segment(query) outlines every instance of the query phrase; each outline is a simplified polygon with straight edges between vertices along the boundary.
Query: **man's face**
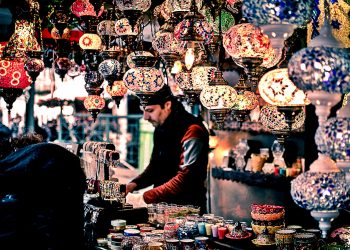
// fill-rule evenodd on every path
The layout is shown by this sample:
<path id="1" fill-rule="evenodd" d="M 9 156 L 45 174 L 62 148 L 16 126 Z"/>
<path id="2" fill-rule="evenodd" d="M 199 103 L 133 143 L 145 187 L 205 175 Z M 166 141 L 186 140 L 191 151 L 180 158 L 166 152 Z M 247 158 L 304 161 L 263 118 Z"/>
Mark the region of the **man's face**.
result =
<path id="1" fill-rule="evenodd" d="M 155 105 L 149 105 L 142 108 L 143 110 L 143 118 L 147 121 L 151 123 L 154 127 L 157 127 L 163 124 L 166 119 L 169 115 L 171 111 L 170 106 L 171 108 L 171 102 L 169 101 L 167 101 L 164 106 L 164 108 L 161 108 L 161 106 L 157 104 Z"/>

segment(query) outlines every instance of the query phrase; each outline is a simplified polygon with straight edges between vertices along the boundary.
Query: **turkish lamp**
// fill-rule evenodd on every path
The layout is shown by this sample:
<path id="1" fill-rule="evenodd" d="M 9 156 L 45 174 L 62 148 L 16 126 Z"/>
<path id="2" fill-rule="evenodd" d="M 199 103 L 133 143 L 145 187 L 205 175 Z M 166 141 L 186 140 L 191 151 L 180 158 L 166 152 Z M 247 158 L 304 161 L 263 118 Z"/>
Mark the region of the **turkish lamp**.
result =
<path id="1" fill-rule="evenodd" d="M 125 85 L 130 91 L 134 92 L 139 99 L 142 106 L 147 106 L 148 101 L 155 92 L 161 89 L 164 85 L 164 80 L 162 72 L 158 69 L 154 67 L 157 58 L 152 55 L 134 53 L 136 55 L 132 57 L 132 61 L 135 65 L 135 67 L 131 68 L 125 73 L 123 77 L 123 81 Z"/>
<path id="2" fill-rule="evenodd" d="M 95 123 L 97 116 L 105 106 L 105 101 L 101 96 L 97 95 L 88 95 L 84 100 L 84 106 L 90 113 Z"/>
<path id="3" fill-rule="evenodd" d="M 331 108 L 340 101 L 342 94 L 346 94 L 350 89 L 348 82 L 350 81 L 350 57 L 348 53 L 340 42 L 336 40 L 332 34 L 328 18 L 326 18 L 323 27 L 321 28 L 320 35 L 311 40 L 307 47 L 295 53 L 288 62 L 288 72 L 290 77 L 300 89 L 306 91 L 308 97 L 314 105 L 318 116 L 319 124 L 322 125 L 327 119 L 330 113 Z"/>
<path id="4" fill-rule="evenodd" d="M 115 102 L 118 108 L 119 108 L 120 102 L 127 92 L 128 89 L 127 89 L 122 80 L 118 80 L 114 82 L 112 86 L 106 85 L 105 89 L 106 91 L 111 97 Z"/>
<path id="5" fill-rule="evenodd" d="M 24 68 L 28 73 L 28 74 L 31 78 L 34 84 L 38 76 L 44 69 L 45 68 L 43 60 L 41 58 L 42 52 L 40 51 L 28 51 L 27 53 L 28 57 L 25 62 L 24 67 Z"/>
<path id="6" fill-rule="evenodd" d="M 123 12 L 124 16 L 128 19 L 131 26 L 133 28 L 138 20 L 142 15 L 142 13 L 146 12 L 151 6 L 151 0 L 115 0 L 114 2 L 119 10 Z"/>
<path id="7" fill-rule="evenodd" d="M 323 154 L 319 154 L 318 159 L 313 162 L 310 166 L 310 170 L 301 174 L 291 181 L 291 195 L 294 201 L 298 206 L 311 211 L 311 216 L 319 222 L 319 227 L 322 232 L 322 238 L 327 238 L 327 234 L 331 227 L 331 222 L 339 216 L 339 209 L 348 203 L 350 198 L 349 194 L 350 190 L 350 186 L 345 180 L 345 173 L 341 172 L 334 161 L 327 155 Z"/>
<path id="8" fill-rule="evenodd" d="M 316 144 L 318 145 L 318 150 L 325 154 L 329 155 L 332 159 L 336 161 L 336 166 L 346 174 L 346 182 L 350 184 L 350 154 L 349 150 L 350 144 L 350 106 L 347 102 L 347 104 L 337 111 L 337 116 L 328 119 L 323 125 L 324 126 L 319 126 L 316 132 L 315 137 Z"/>
<path id="9" fill-rule="evenodd" d="M 54 61 L 55 73 L 56 73 L 60 76 L 62 83 L 63 81 L 63 80 L 68 71 L 71 67 L 71 62 L 69 58 L 65 57 L 59 57 Z"/>
<path id="10" fill-rule="evenodd" d="M 214 80 L 209 83 L 209 85 L 204 87 L 200 94 L 200 101 L 204 107 L 208 109 L 210 114 L 210 117 L 216 126 L 217 129 L 222 129 L 224 125 L 225 118 L 230 111 L 234 104 L 237 94 L 236 90 L 232 87 L 228 85 L 228 84 L 224 79 L 220 70 L 215 71 L 215 76 Z"/>
<path id="11" fill-rule="evenodd" d="M 247 18 L 248 22 L 260 27 L 263 33 L 269 37 L 272 46 L 278 54 L 283 49 L 285 40 L 291 36 L 296 28 L 304 26 L 311 19 L 314 3 L 312 0 L 301 1 L 287 0 L 279 0 L 272 2 L 268 0 L 249 0 L 243 1 L 242 12 L 243 16 Z"/>
<path id="12" fill-rule="evenodd" d="M 104 80 L 103 76 L 97 71 L 87 71 L 84 77 L 85 84 L 85 88 L 89 95 L 99 95 L 103 92 L 103 88 L 101 86 Z"/>
<path id="13" fill-rule="evenodd" d="M 113 60 L 113 55 L 117 54 L 112 52 L 110 54 L 111 56 L 104 60 L 99 64 L 98 69 L 99 72 L 104 78 L 108 83 L 109 86 L 111 87 L 113 84 L 118 78 L 121 72 L 121 65 L 118 60 L 114 59 Z M 108 53 L 106 50 L 104 53 Z"/>
<path id="14" fill-rule="evenodd" d="M 100 39 L 99 35 L 92 33 L 86 33 L 82 35 L 79 40 L 79 45 L 81 49 L 86 50 L 98 50 L 101 48 L 102 42 L 101 37 Z"/>

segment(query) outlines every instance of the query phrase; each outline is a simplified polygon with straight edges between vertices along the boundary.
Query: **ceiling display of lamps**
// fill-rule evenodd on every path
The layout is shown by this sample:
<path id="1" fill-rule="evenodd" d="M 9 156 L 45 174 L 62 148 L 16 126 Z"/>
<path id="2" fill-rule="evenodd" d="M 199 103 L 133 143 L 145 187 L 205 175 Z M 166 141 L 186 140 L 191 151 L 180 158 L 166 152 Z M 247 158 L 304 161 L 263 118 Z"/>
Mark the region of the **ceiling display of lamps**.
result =
<path id="1" fill-rule="evenodd" d="M 284 144 L 285 140 L 291 132 L 296 131 L 301 128 L 304 124 L 305 120 L 305 113 L 303 109 L 296 115 L 292 124 L 291 131 L 286 121 L 284 113 L 278 111 L 277 106 L 271 105 L 266 105 L 260 108 L 259 121 L 261 122 L 265 129 L 272 132 L 276 136 L 279 143 Z"/>
<path id="2" fill-rule="evenodd" d="M 235 102 L 237 94 L 236 90 L 232 87 L 228 85 L 228 84 L 224 79 L 220 70 L 216 70 L 214 79 L 209 83 L 209 85 L 204 87 L 200 94 L 200 100 L 203 106 L 208 109 L 212 120 L 215 124 L 217 129 L 223 129 L 224 121 L 228 113 L 229 113 Z"/>
<path id="3" fill-rule="evenodd" d="M 341 94 L 347 94 L 350 90 L 349 84 L 350 78 L 350 57 L 347 51 L 343 49 L 343 45 L 334 38 L 331 31 L 328 19 L 326 18 L 324 25 L 320 31 L 320 35 L 311 40 L 307 47 L 295 53 L 291 58 L 288 64 L 288 72 L 290 77 L 300 89 L 305 90 L 308 97 L 315 106 L 319 121 L 319 125 L 325 122 L 330 113 L 330 109 L 341 100 Z"/>
<path id="4" fill-rule="evenodd" d="M 285 40 L 293 34 L 295 28 L 305 25 L 311 18 L 314 1 L 310 0 L 278 0 L 272 2 L 268 0 L 249 0 L 243 1 L 242 12 L 244 17 L 247 18 L 248 22 L 260 27 L 263 33 L 269 37 L 271 45 L 275 50 L 277 55 L 282 53 L 282 48 L 283 50 Z"/>
<path id="5" fill-rule="evenodd" d="M 132 60 L 135 65 L 136 66 L 131 68 L 123 75 L 123 81 L 126 87 L 130 90 L 134 92 L 140 100 L 141 106 L 147 106 L 148 101 L 152 94 L 162 88 L 164 84 L 164 80 L 162 72 L 154 67 L 157 59 L 153 55 L 149 56 L 144 54 L 135 53 L 135 56 L 132 57 Z"/>
<path id="6" fill-rule="evenodd" d="M 263 34 L 259 28 L 249 23 L 243 23 L 231 27 L 223 36 L 223 45 L 226 51 L 232 58 L 235 63 L 239 66 L 244 68 L 244 70 L 248 77 L 249 85 L 253 90 L 255 90 L 260 73 L 257 69 L 264 61 L 265 55 L 268 51 L 270 47 L 270 43 L 268 38 Z"/>
<path id="7" fill-rule="evenodd" d="M 232 113 L 235 120 L 242 122 L 246 120 L 250 112 L 258 106 L 259 102 L 257 97 L 255 93 L 251 91 L 250 92 L 250 87 L 248 87 L 245 83 L 245 79 L 241 75 L 239 82 L 234 87 L 237 92 L 237 96 L 233 107 L 232 108 Z"/>
<path id="8" fill-rule="evenodd" d="M 105 88 L 106 91 L 116 103 L 117 107 L 119 107 L 121 99 L 122 99 L 127 92 L 128 89 L 127 89 L 122 80 L 118 80 L 114 82 L 112 86 L 107 85 Z"/>
<path id="9" fill-rule="evenodd" d="M 124 16 L 128 19 L 129 23 L 133 29 L 138 20 L 142 15 L 142 13 L 147 11 L 150 8 L 151 4 L 151 0 L 114 0 L 114 2 L 119 10 L 123 12 Z"/>

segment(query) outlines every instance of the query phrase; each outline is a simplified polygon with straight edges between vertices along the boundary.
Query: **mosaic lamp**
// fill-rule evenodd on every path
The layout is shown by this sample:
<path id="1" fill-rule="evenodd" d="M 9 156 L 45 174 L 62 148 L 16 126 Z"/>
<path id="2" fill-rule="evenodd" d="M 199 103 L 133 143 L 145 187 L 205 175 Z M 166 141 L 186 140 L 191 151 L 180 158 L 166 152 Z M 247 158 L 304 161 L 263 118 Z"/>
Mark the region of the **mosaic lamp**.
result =
<path id="1" fill-rule="evenodd" d="M 237 97 L 235 101 L 234 105 L 232 108 L 232 113 L 235 119 L 236 120 L 242 122 L 246 120 L 250 112 L 251 111 L 257 107 L 259 103 L 258 98 L 254 92 L 250 91 L 250 87 L 249 87 L 245 84 L 245 80 L 242 74 L 239 81 L 234 87 L 237 92 Z"/>
<path id="2" fill-rule="evenodd" d="M 122 80 L 117 80 L 116 82 L 115 80 L 112 86 L 106 85 L 106 89 L 105 87 L 106 92 L 110 95 L 115 102 L 118 108 L 121 100 L 127 92 L 128 89 L 127 89 Z"/>
<path id="3" fill-rule="evenodd" d="M 97 26 L 97 33 L 101 38 L 106 49 L 109 49 L 111 43 L 114 37 L 115 38 L 117 35 L 115 29 L 115 21 L 113 20 L 104 20 L 100 22 L 99 22 Z"/>
<path id="4" fill-rule="evenodd" d="M 135 65 L 135 67 L 131 68 L 125 73 L 123 77 L 123 81 L 126 87 L 131 91 L 135 93 L 140 100 L 141 106 L 147 106 L 148 100 L 154 93 L 162 88 L 164 84 L 164 80 L 162 72 L 158 69 L 154 67 L 157 58 L 152 55 L 148 55 L 135 53 L 135 56 L 132 57 L 132 61 Z"/>
<path id="5" fill-rule="evenodd" d="M 294 83 L 289 79 L 288 74 L 288 68 L 279 68 L 268 72 L 263 76 L 259 82 L 258 88 L 260 95 L 266 103 L 277 106 L 278 110 L 284 113 L 286 122 L 289 126 L 289 130 L 292 130 L 292 125 L 297 114 L 301 111 L 303 106 L 307 105 L 311 102 L 307 98 L 304 92 L 296 87 Z"/>
<path id="6" fill-rule="evenodd" d="M 54 61 L 55 73 L 57 73 L 60 77 L 62 81 L 70 68 L 71 68 L 72 64 L 70 59 L 66 57 L 59 57 Z"/>
<path id="7" fill-rule="evenodd" d="M 247 18 L 248 22 L 260 27 L 263 33 L 268 36 L 274 49 L 281 51 L 284 46 L 285 40 L 293 34 L 295 28 L 303 26 L 310 20 L 313 8 L 314 0 L 278 0 L 274 1 L 264 0 L 249 0 L 243 1 L 242 12 L 243 16 Z"/>
<path id="8" fill-rule="evenodd" d="M 323 154 L 319 154 L 318 159 L 313 162 L 310 166 L 310 170 L 298 175 L 295 179 L 291 181 L 291 195 L 295 203 L 302 208 L 309 210 L 311 210 L 311 216 L 319 222 L 319 227 L 322 232 L 322 238 L 326 238 L 328 232 L 331 227 L 331 223 L 339 214 L 338 209 L 349 203 L 350 197 L 350 185 L 345 180 L 345 173 L 340 171 L 335 162 L 328 156 Z"/>
<path id="9" fill-rule="evenodd" d="M 217 69 L 215 73 L 215 79 L 209 83 L 209 85 L 204 87 L 200 94 L 200 101 L 204 107 L 208 109 L 211 117 L 215 124 L 218 129 L 222 129 L 223 127 L 225 118 L 232 108 L 235 102 L 237 94 L 236 90 L 232 87 L 228 85 L 228 84 L 224 79 L 221 71 Z"/>
<path id="10" fill-rule="evenodd" d="M 94 121 L 96 120 L 97 116 L 105 106 L 105 101 L 101 96 L 97 95 L 88 95 L 84 100 L 84 106 L 90 113 Z"/>
<path id="11" fill-rule="evenodd" d="M 349 152 L 350 144 L 350 105 L 348 101 L 342 108 L 337 111 L 336 117 L 329 118 L 323 125 L 317 128 L 315 138 L 318 149 L 321 153 L 329 155 L 336 163 L 339 169 L 346 173 L 346 179 L 347 183 L 350 183 L 350 150 Z"/>
<path id="12" fill-rule="evenodd" d="M 114 2 L 119 10 L 123 12 L 124 15 L 128 20 L 132 28 L 133 28 L 140 17 L 141 17 L 142 13 L 147 11 L 151 6 L 151 0 L 115 0 Z"/>
<path id="13" fill-rule="evenodd" d="M 128 19 L 126 18 L 121 18 L 115 22 L 115 31 L 117 36 L 120 37 L 125 44 L 126 46 L 129 50 L 133 50 L 134 48 L 136 37 L 139 34 L 140 30 L 138 26 L 138 25 L 131 26 L 131 25 Z"/>
<path id="14" fill-rule="evenodd" d="M 155 37 L 152 42 L 152 46 L 159 54 L 162 59 L 165 63 L 166 68 L 171 68 L 176 60 L 180 59 L 180 55 L 183 53 L 183 49 L 179 40 L 174 37 L 175 21 L 172 17 L 165 22 L 165 23 L 159 30 L 156 34 Z"/>
<path id="15" fill-rule="evenodd" d="M 299 88 L 306 91 L 308 97 L 316 109 L 316 114 L 318 115 L 319 123 L 320 124 L 324 123 L 329 115 L 331 107 L 332 107 L 340 101 L 342 94 L 345 94 L 350 91 L 349 83 L 350 79 L 350 57 L 348 52 L 344 49 L 342 44 L 336 40 L 332 34 L 328 19 L 326 18 L 325 22 L 318 36 L 311 40 L 307 47 L 295 53 L 288 62 L 288 72 L 291 79 L 297 86 Z"/>
<path id="16" fill-rule="evenodd" d="M 286 139 L 292 131 L 296 131 L 301 128 L 304 124 L 305 120 L 305 113 L 303 109 L 296 115 L 292 125 L 291 132 L 289 126 L 286 121 L 285 115 L 281 112 L 278 111 L 277 106 L 271 105 L 265 105 L 260 109 L 259 120 L 262 124 L 265 129 L 276 135 L 277 139 L 279 143 L 284 144 Z"/>
<path id="17" fill-rule="evenodd" d="M 121 72 L 121 65 L 118 60 L 114 59 L 113 60 L 113 56 L 115 58 L 117 53 L 116 51 L 103 51 L 104 55 L 106 59 L 101 62 L 98 67 L 99 72 L 104 78 L 108 83 L 109 87 L 113 86 L 113 84 L 118 78 Z"/>
<path id="18" fill-rule="evenodd" d="M 223 46 L 225 50 L 232 58 L 235 63 L 239 66 L 243 68 L 248 77 L 249 84 L 250 84 L 253 90 L 255 90 L 260 73 L 256 69 L 264 62 L 265 55 L 270 47 L 270 42 L 267 36 L 261 33 L 260 29 L 252 24 L 248 23 L 243 23 L 232 26 L 223 36 Z"/>
<path id="19" fill-rule="evenodd" d="M 199 103 L 199 96 L 202 90 L 206 86 L 208 86 L 210 81 L 214 80 L 216 68 L 209 66 L 197 66 L 193 67 L 191 71 L 184 70 L 176 74 L 175 75 L 175 83 L 177 84 L 184 94 L 187 102 L 190 106 L 192 106 L 197 103 Z"/>

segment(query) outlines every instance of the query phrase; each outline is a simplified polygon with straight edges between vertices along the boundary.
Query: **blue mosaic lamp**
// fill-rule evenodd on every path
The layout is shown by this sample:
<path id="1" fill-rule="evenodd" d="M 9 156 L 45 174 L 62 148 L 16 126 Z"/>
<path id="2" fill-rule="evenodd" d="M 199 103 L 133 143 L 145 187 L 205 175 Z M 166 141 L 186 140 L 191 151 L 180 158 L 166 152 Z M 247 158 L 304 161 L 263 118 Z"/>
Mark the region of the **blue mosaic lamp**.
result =
<path id="1" fill-rule="evenodd" d="M 261 28 L 264 34 L 268 35 L 270 39 L 272 47 L 280 51 L 284 46 L 284 41 L 293 34 L 295 28 L 303 26 L 311 19 L 314 1 L 312 0 L 277 0 L 273 1 L 265 0 L 244 0 L 242 8 L 243 16 L 251 23 Z"/>
<path id="2" fill-rule="evenodd" d="M 288 64 L 288 73 L 290 78 L 296 85 L 300 89 L 307 91 L 307 96 L 316 108 L 316 113 L 319 119 L 319 124 L 323 124 L 326 120 L 330 112 L 331 107 L 339 102 L 342 94 L 346 94 L 350 91 L 350 87 L 348 83 L 350 80 L 350 57 L 340 42 L 336 40 L 332 34 L 328 18 L 326 17 L 324 24 L 318 36 L 311 40 L 307 47 L 299 51 L 292 56 Z"/>

